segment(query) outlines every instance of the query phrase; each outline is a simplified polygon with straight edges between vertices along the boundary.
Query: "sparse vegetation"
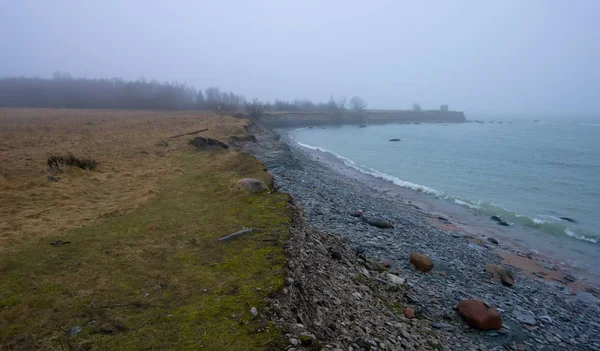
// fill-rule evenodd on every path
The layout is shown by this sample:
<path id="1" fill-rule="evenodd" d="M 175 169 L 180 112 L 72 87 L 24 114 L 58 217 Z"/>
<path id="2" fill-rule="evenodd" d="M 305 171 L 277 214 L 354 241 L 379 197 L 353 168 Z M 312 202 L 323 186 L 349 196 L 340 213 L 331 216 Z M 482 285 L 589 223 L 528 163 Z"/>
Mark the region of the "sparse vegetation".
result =
<path id="1" fill-rule="evenodd" d="M 253 119 L 257 119 L 261 117 L 263 114 L 265 110 L 264 104 L 259 100 L 256 98 L 249 103 L 245 103 L 245 110 L 248 115 Z"/>

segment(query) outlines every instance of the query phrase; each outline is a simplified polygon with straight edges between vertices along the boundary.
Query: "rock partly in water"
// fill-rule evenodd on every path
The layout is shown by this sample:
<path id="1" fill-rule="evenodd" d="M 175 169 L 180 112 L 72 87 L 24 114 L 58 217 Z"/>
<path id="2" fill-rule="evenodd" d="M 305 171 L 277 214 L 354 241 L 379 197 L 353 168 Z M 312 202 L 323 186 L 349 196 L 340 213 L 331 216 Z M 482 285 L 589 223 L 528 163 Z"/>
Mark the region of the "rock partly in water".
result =
<path id="1" fill-rule="evenodd" d="M 500 225 L 506 226 L 510 226 L 510 224 L 509 223 L 505 221 L 501 218 L 498 216 L 494 215 L 489 218 L 495 221 Z"/>
<path id="2" fill-rule="evenodd" d="M 496 245 L 500 244 L 499 243 L 497 239 L 490 237 L 486 239 L 488 240 L 487 241 Z"/>
<path id="3" fill-rule="evenodd" d="M 514 285 L 515 281 L 513 272 L 509 270 L 496 265 L 485 265 L 484 268 L 485 272 L 487 272 L 490 278 L 498 280 L 504 285 L 509 287 Z"/>
<path id="4" fill-rule="evenodd" d="M 398 138 L 394 138 L 389 140 L 391 142 L 397 142 L 402 140 Z"/>
<path id="5" fill-rule="evenodd" d="M 413 252 L 410 257 L 410 263 L 418 270 L 425 273 L 425 272 L 429 272 L 434 266 L 434 264 L 432 260 L 428 257 L 424 255 L 414 252 Z"/>
<path id="6" fill-rule="evenodd" d="M 574 219 L 569 217 L 564 217 L 564 216 L 562 217 L 558 217 L 562 220 L 567 221 L 572 223 L 576 223 L 576 219 L 575 221 Z"/>
<path id="7" fill-rule="evenodd" d="M 510 224 L 509 223 L 505 221 L 501 218 L 498 216 L 494 215 L 489 218 L 495 221 L 500 225 L 506 226 L 510 226 Z"/>
<path id="8" fill-rule="evenodd" d="M 392 224 L 385 220 L 381 218 L 375 217 L 366 217 L 362 216 L 363 220 L 370 225 L 380 228 L 385 229 L 394 228 Z"/>
<path id="9" fill-rule="evenodd" d="M 239 180 L 236 185 L 238 188 L 243 189 L 251 193 L 258 193 L 260 192 L 269 190 L 268 186 L 263 182 L 260 180 L 252 178 L 244 178 L 240 180 Z"/>
<path id="10" fill-rule="evenodd" d="M 476 299 L 462 300 L 458 305 L 458 312 L 459 314 L 467 324 L 475 328 L 483 330 L 499 330 L 502 326 L 502 316 L 492 307 L 487 307 L 483 301 Z"/>

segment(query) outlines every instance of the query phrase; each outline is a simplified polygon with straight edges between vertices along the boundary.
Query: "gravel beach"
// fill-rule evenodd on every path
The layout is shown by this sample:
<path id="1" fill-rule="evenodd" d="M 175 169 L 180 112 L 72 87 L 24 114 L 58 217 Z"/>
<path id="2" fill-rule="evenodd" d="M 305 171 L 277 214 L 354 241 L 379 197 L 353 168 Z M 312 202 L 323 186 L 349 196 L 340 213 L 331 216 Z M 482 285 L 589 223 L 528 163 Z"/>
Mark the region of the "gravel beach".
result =
<path id="1" fill-rule="evenodd" d="M 402 293 L 413 309 L 416 319 L 427 324 L 439 340 L 441 348 L 452 350 L 600 350 L 600 310 L 595 290 L 581 289 L 577 292 L 562 278 L 564 284 L 556 283 L 522 272 L 520 268 L 508 265 L 497 252 L 497 244 L 463 231 L 453 230 L 454 226 L 433 225 L 430 219 L 436 217 L 442 224 L 449 219 L 436 215 L 424 216 L 422 208 L 347 175 L 347 171 L 333 168 L 295 145 L 288 145 L 283 137 L 274 131 L 254 125 L 250 128 L 258 141 L 245 143 L 244 148 L 264 163 L 274 176 L 278 190 L 292 195 L 310 226 L 321 232 L 329 233 L 342 239 L 351 250 L 372 260 L 388 263 L 397 275 L 405 280 Z M 455 309 L 461 300 L 474 298 L 483 300 L 486 305 L 494 307 L 502 317 L 502 329 L 484 331 L 468 326 Z M 485 265 L 497 265 L 514 271 L 514 285 L 506 287 L 483 270 Z M 417 270 L 408 262 L 412 252 L 422 253 L 433 261 L 435 267 L 425 274 Z M 412 349 L 401 345 L 386 345 L 374 343 L 357 349 Z"/>

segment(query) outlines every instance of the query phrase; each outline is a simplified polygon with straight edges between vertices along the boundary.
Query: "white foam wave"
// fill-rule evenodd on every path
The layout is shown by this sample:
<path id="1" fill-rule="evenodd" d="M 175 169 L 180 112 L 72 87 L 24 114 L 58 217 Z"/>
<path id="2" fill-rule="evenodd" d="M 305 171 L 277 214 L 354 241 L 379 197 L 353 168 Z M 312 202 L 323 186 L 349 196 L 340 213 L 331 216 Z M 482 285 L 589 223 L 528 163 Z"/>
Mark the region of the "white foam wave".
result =
<path id="1" fill-rule="evenodd" d="M 586 241 L 593 243 L 598 243 L 598 240 L 596 239 L 586 237 L 582 235 L 577 234 L 569 229 L 567 229 L 569 228 L 565 229 L 565 234 L 566 234 L 571 237 L 581 240 Z"/>
<path id="2" fill-rule="evenodd" d="M 297 142 L 297 144 L 301 146 L 309 149 L 316 150 L 321 152 L 325 152 L 334 154 L 332 151 L 319 147 L 314 146 L 306 144 L 301 142 Z"/>
<path id="3" fill-rule="evenodd" d="M 544 220 L 540 219 L 534 217 L 533 219 L 532 217 L 533 222 L 537 224 L 543 224 L 548 223 Z"/>
<path id="4" fill-rule="evenodd" d="M 371 168 L 358 165 L 352 160 L 327 149 L 306 144 L 301 142 L 297 142 L 298 145 L 309 149 L 331 154 L 342 161 L 345 165 L 365 174 L 367 174 L 390 182 L 401 187 L 408 188 L 420 192 L 437 196 L 442 196 L 443 192 L 437 190 L 426 186 L 409 182 Z"/>
<path id="5" fill-rule="evenodd" d="M 545 218 L 550 220 L 551 221 L 560 222 L 564 222 L 564 220 L 560 218 L 555 216 L 549 215 L 540 214 L 539 217 Z M 543 221 L 546 222 L 548 221 Z"/>
<path id="6" fill-rule="evenodd" d="M 481 209 L 481 207 L 477 205 L 466 202 L 458 199 L 454 199 L 454 202 L 459 205 L 465 206 L 474 209 Z"/>

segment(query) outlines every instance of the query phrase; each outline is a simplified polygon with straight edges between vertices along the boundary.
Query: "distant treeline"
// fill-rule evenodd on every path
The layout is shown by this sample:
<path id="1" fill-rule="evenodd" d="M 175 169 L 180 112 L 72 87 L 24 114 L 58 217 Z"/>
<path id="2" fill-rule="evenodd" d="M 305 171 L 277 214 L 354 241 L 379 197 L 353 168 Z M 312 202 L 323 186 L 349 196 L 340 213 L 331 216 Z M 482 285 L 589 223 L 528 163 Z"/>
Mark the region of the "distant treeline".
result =
<path id="1" fill-rule="evenodd" d="M 246 100 L 244 96 L 230 92 L 221 92 L 219 88 L 213 87 L 208 88 L 203 92 L 187 85 L 175 82 L 171 83 L 145 80 L 127 81 L 120 78 L 104 79 L 72 78 L 68 73 L 56 72 L 52 79 L 19 77 L 15 78 L 0 78 L 0 107 L 39 107 L 62 108 L 96 108 L 129 109 L 186 110 L 197 109 L 216 109 L 220 107 L 225 110 L 234 110 L 244 107 Z"/>
<path id="2" fill-rule="evenodd" d="M 127 81 L 120 78 L 104 79 L 74 78 L 65 72 L 56 72 L 51 79 L 23 77 L 0 78 L 0 107 L 98 108 L 121 109 L 176 110 L 218 110 L 226 112 L 240 111 L 250 106 L 265 111 L 299 111 L 340 112 L 349 108 L 360 112 L 368 106 L 362 98 L 354 97 L 348 101 L 345 97 L 331 98 L 326 102 L 315 103 L 309 100 L 296 100 L 290 101 L 278 100 L 264 103 L 254 99 L 250 104 L 243 95 L 222 91 L 216 87 L 210 87 L 204 90 L 199 90 L 188 85 L 176 82 L 168 82 L 148 81 L 142 78 L 135 81 Z"/>

